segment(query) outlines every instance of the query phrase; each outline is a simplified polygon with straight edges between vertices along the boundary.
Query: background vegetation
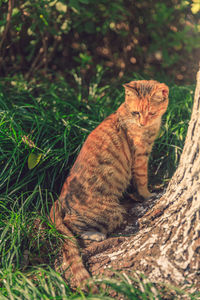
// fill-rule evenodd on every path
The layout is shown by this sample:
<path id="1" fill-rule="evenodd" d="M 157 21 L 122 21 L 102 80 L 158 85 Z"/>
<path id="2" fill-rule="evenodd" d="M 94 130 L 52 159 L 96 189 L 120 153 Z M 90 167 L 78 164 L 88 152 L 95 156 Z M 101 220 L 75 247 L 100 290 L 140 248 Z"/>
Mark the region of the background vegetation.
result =
<path id="1" fill-rule="evenodd" d="M 150 183 L 152 188 L 164 188 L 177 166 L 184 143 L 192 107 L 196 71 L 198 66 L 200 42 L 199 1 L 167 0 L 162 3 L 158 1 L 128 1 L 116 0 L 112 2 L 101 0 L 94 4 L 93 0 L 26 1 L 2 0 L 0 6 L 0 176 L 0 299 L 78 299 L 87 297 L 82 293 L 74 293 L 57 273 L 52 269 L 54 260 L 60 247 L 62 238 L 47 218 L 52 202 L 56 200 L 59 194 L 64 180 L 86 137 L 103 119 L 117 108 L 124 99 L 124 92 L 120 84 L 135 79 L 152 78 L 166 82 L 170 87 L 170 104 L 164 117 L 160 135 L 155 144 L 150 161 Z M 125 297 L 132 299 L 162 299 L 166 294 L 166 286 L 157 287 L 135 273 L 131 284 L 129 279 L 122 277 L 120 287 L 115 280 L 105 282 L 109 286 Z M 101 291 L 94 299 L 110 299 L 108 291 Z M 198 299 L 199 293 L 187 295 L 188 299 Z M 186 292 L 176 289 L 177 294 L 181 295 Z M 93 297 L 90 293 L 87 298 Z"/>
<path id="2" fill-rule="evenodd" d="M 91 74 L 95 73 L 95 65 L 100 64 L 109 69 L 109 75 L 115 79 L 126 74 L 132 76 L 132 72 L 137 72 L 158 78 L 167 76 L 176 81 L 193 82 L 195 72 L 200 56 L 200 26 L 199 19 L 200 15 L 199 0 L 167 0 L 163 1 L 155 0 L 143 1 L 121 0 L 110 1 L 102 0 L 95 2 L 91 0 L 36 0 L 28 1 L 1 0 L 0 41 L 0 76 L 22 74 L 28 79 L 35 78 L 40 74 L 53 78 L 61 74 L 69 78 L 69 71 L 74 68 L 79 68 L 85 81 L 90 81 Z"/>

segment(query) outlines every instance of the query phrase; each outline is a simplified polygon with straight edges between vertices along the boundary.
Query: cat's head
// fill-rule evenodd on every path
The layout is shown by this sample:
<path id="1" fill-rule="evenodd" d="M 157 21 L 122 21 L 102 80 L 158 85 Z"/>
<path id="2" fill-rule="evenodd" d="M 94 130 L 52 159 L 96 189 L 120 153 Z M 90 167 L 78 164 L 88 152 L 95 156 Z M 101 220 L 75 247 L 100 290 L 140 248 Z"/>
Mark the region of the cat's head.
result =
<path id="1" fill-rule="evenodd" d="M 168 104 L 168 99 L 169 89 L 164 83 L 160 83 L 156 81 L 152 80 L 141 80 L 137 81 L 132 81 L 128 83 L 123 85 L 125 88 L 125 100 L 126 106 L 128 110 L 132 116 L 134 122 L 140 126 L 149 126 L 158 120 L 160 120 L 162 116 L 165 112 L 167 108 Z"/>

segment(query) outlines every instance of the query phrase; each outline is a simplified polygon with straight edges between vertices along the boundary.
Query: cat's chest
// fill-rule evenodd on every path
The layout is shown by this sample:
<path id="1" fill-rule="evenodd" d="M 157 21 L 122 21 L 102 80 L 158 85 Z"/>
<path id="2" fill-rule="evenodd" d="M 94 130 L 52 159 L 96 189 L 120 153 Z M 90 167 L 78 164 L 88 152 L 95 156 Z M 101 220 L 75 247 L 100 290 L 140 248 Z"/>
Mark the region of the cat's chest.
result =
<path id="1" fill-rule="evenodd" d="M 144 132 L 142 132 L 141 136 L 141 140 L 145 143 L 150 144 L 148 143 L 153 143 L 158 133 L 159 128 L 155 127 L 152 128 L 144 130 Z"/>
<path id="2" fill-rule="evenodd" d="M 132 129 L 129 133 L 129 135 L 132 145 L 135 151 L 138 148 L 147 148 L 151 147 L 154 142 L 154 141 L 157 136 L 159 129 L 159 127 L 155 125 L 148 128 L 132 128 Z"/>

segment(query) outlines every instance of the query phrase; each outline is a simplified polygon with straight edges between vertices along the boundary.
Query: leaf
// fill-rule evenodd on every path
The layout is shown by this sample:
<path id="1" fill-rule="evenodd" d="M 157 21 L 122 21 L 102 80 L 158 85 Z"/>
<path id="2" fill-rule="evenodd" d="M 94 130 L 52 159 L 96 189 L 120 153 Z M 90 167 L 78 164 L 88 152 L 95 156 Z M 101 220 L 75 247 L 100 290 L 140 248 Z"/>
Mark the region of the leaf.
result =
<path id="1" fill-rule="evenodd" d="M 67 5 L 62 3 L 63 2 L 57 2 L 56 5 L 56 9 L 60 12 L 66 13 L 67 11 Z"/>
<path id="2" fill-rule="evenodd" d="M 191 10 L 193 14 L 197 14 L 200 10 L 200 4 L 199 0 L 193 0 L 192 7 L 191 5 Z"/>
<path id="3" fill-rule="evenodd" d="M 31 153 L 28 158 L 28 166 L 29 170 L 33 169 L 40 161 L 42 156 L 41 152 L 40 154 L 37 154 Z"/>
<path id="4" fill-rule="evenodd" d="M 46 19 L 43 14 L 40 14 L 40 19 L 42 19 L 42 20 L 47 27 L 48 25 L 48 23 Z"/>
<path id="5" fill-rule="evenodd" d="M 70 0 L 69 2 L 69 6 L 74 8 L 78 11 L 77 12 L 81 9 L 80 8 L 78 0 Z"/>

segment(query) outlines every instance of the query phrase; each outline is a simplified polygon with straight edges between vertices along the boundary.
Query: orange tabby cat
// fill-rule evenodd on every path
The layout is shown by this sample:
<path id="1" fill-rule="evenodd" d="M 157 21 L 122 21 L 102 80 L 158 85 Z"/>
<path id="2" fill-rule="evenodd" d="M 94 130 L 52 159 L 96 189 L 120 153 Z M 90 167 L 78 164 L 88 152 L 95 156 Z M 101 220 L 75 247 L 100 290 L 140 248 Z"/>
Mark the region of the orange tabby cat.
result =
<path id="1" fill-rule="evenodd" d="M 98 241 L 106 239 L 108 233 L 109 234 L 122 224 L 123 220 L 124 208 L 120 205 L 119 200 L 131 182 L 137 187 L 138 193 L 146 199 L 152 196 L 148 189 L 148 158 L 152 148 L 155 139 L 160 129 L 161 119 L 167 108 L 168 104 L 168 95 L 169 89 L 165 84 L 154 81 L 140 80 L 142 81 L 133 81 L 124 85 L 125 89 L 125 102 L 119 107 L 117 111 L 108 117 L 94 130 L 90 134 L 86 140 L 63 186 L 60 197 L 55 203 L 51 210 L 50 216 L 59 231 L 69 237 L 65 239 L 63 247 L 63 258 L 62 269 L 70 268 L 77 285 L 81 285 L 90 275 L 85 268 L 81 260 L 77 242 L 74 236 L 78 236 L 84 239 L 89 239 Z"/>

